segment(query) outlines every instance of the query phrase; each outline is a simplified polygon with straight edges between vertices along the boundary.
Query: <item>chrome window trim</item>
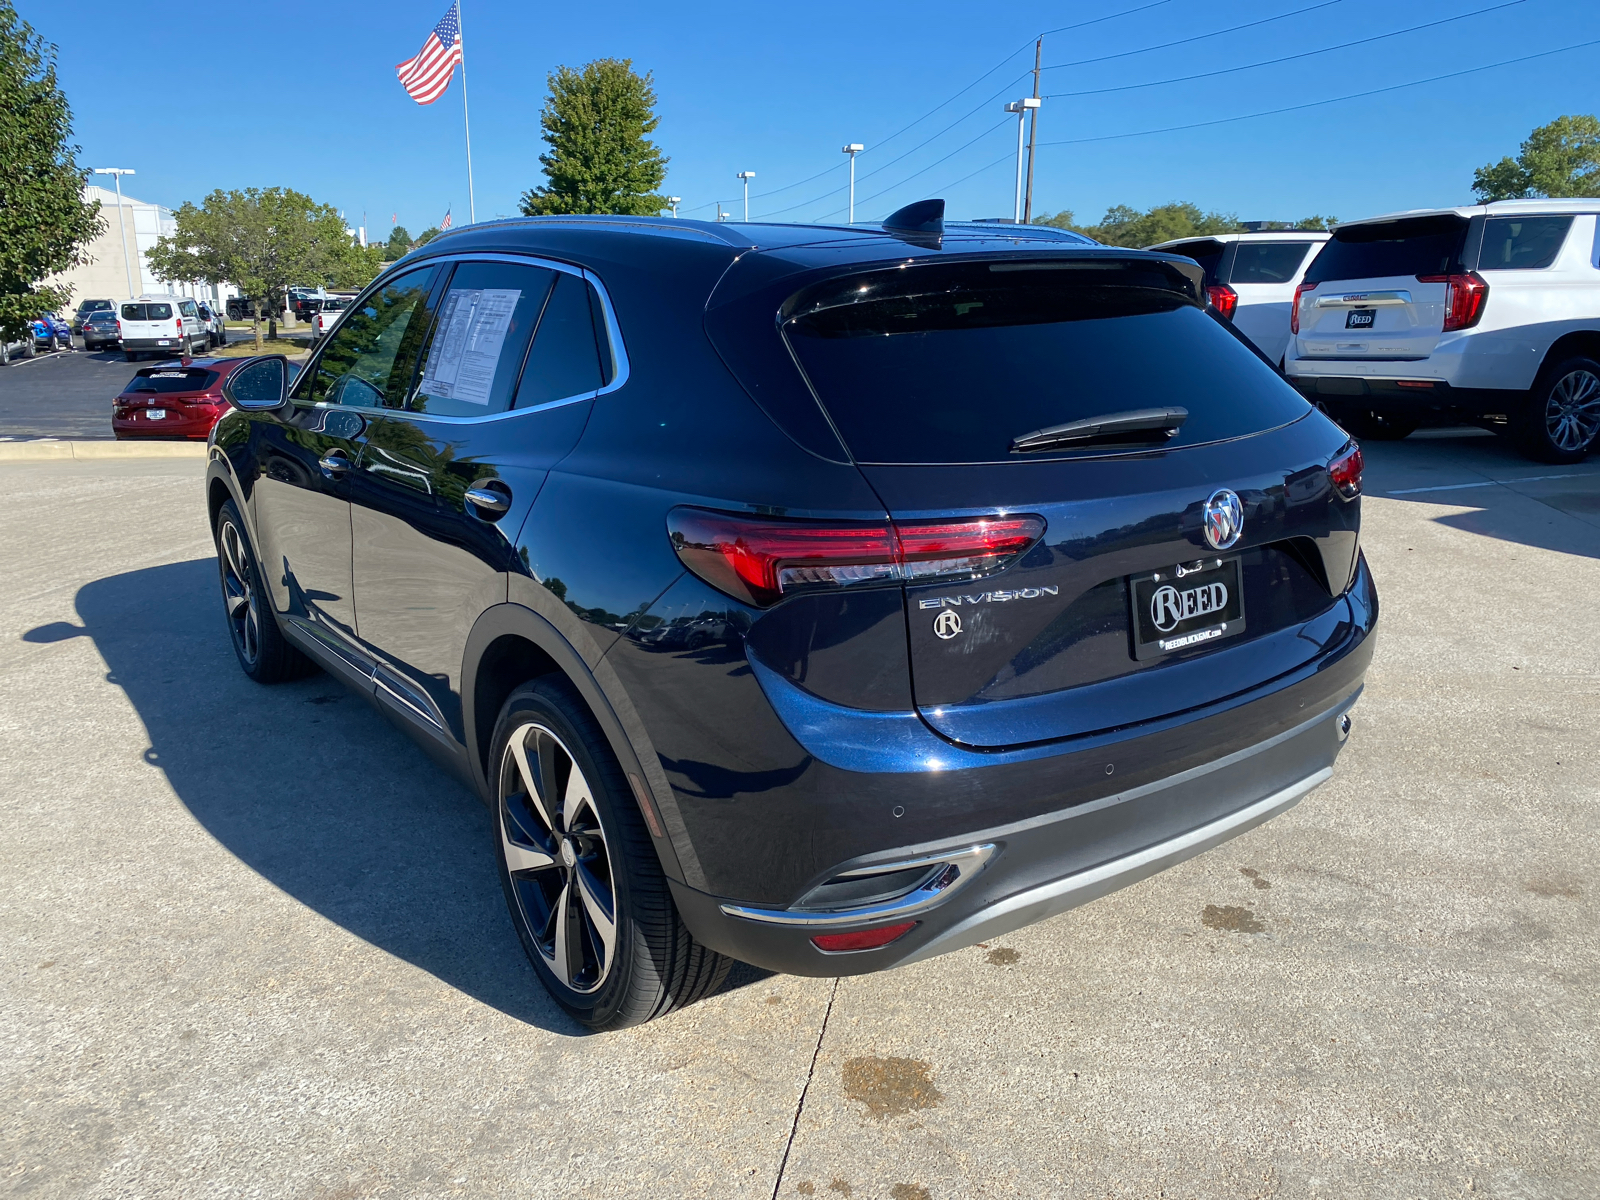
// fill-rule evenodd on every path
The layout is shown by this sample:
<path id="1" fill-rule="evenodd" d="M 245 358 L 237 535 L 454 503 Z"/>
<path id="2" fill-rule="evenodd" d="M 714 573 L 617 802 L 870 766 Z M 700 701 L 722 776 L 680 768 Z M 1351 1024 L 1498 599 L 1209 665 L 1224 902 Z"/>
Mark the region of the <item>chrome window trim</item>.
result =
<path id="1" fill-rule="evenodd" d="M 419 268 L 480 262 L 497 262 L 544 268 L 579 277 L 592 285 L 600 299 L 612 363 L 613 380 L 602 388 L 530 406 L 477 416 L 446 415 L 412 411 L 408 408 L 360 408 L 317 402 L 314 407 L 343 409 L 422 421 L 469 425 L 487 423 L 544 411 L 600 397 L 620 389 L 629 379 L 630 367 L 620 328 L 609 293 L 598 277 L 585 268 L 535 255 L 462 251 L 406 263 L 403 270 L 394 270 L 376 280 L 344 312 L 355 310 L 390 279 Z M 324 338 L 325 345 L 338 330 L 336 325 Z M 315 360 L 307 363 L 307 372 L 315 366 Z"/>

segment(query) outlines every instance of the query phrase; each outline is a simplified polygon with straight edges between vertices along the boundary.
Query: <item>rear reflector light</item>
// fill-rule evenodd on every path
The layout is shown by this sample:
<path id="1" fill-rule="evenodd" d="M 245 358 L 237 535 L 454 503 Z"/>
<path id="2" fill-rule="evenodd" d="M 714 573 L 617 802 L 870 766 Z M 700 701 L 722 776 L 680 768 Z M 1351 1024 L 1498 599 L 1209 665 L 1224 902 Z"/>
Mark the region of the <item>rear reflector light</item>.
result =
<path id="1" fill-rule="evenodd" d="M 1417 276 L 1419 282 L 1442 282 L 1446 284 L 1445 307 L 1443 331 L 1447 332 L 1469 328 L 1475 325 L 1481 317 L 1486 303 L 1488 288 L 1487 282 L 1475 273 Z"/>
<path id="2" fill-rule="evenodd" d="M 886 945 L 902 936 L 916 926 L 917 922 L 911 921 L 858 932 L 818 935 L 811 938 L 812 943 L 820 950 L 827 952 L 840 952 L 873 949 Z"/>
<path id="3" fill-rule="evenodd" d="M 1430 389 L 1435 386 L 1435 381 L 1430 381 L 1397 380 L 1396 382 L 1398 387 L 1405 388 L 1417 388 Z"/>
<path id="4" fill-rule="evenodd" d="M 1352 442 L 1328 465 L 1329 477 L 1337 491 L 1347 499 L 1352 499 L 1359 495 L 1361 491 L 1364 460 L 1360 446 Z"/>
<path id="5" fill-rule="evenodd" d="M 1232 320 L 1236 309 L 1239 297 L 1236 291 L 1227 285 L 1214 285 L 1207 288 L 1207 298 L 1212 307 L 1226 320 Z"/>
<path id="6" fill-rule="evenodd" d="M 761 608 L 797 592 L 869 585 L 890 585 L 953 578 L 972 579 L 1003 569 L 1033 545 L 1045 531 L 1044 519 L 1033 515 L 936 521 L 856 523 L 802 522 L 746 517 L 681 506 L 668 515 L 668 531 L 675 550 L 688 569 L 719 590 Z"/>
<path id="7" fill-rule="evenodd" d="M 1298 334 L 1300 330 L 1300 310 L 1303 297 L 1316 289 L 1316 284 L 1303 282 L 1296 287 L 1292 303 L 1290 317 L 1290 329 L 1292 334 Z"/>

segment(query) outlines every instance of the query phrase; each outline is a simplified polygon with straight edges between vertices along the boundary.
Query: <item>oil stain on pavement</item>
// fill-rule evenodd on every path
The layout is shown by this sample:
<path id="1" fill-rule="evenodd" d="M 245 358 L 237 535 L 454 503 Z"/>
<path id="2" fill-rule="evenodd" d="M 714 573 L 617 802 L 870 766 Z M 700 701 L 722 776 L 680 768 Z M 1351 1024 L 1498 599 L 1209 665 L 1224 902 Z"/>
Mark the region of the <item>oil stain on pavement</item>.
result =
<path id="1" fill-rule="evenodd" d="M 1266 926 L 1256 918 L 1252 910 L 1243 907 L 1207 905 L 1202 913 L 1202 923 L 1209 928 L 1250 934 L 1264 932 Z"/>
<path id="2" fill-rule="evenodd" d="M 1020 952 L 1009 948 L 998 948 L 989 951 L 985 959 L 990 965 L 1005 966 L 1013 964 L 1019 961 L 1021 957 Z"/>
<path id="3" fill-rule="evenodd" d="M 943 1097 L 929 1077 L 930 1063 L 907 1058 L 862 1056 L 845 1060 L 842 1071 L 845 1098 L 863 1103 L 871 1114 L 880 1120 L 935 1106 Z"/>

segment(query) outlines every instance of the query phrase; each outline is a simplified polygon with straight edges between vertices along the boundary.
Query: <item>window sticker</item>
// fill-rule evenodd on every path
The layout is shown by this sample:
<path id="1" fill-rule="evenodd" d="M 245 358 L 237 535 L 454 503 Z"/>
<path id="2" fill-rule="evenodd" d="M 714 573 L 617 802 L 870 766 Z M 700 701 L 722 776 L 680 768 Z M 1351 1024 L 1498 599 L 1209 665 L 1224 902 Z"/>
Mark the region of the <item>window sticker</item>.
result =
<path id="1" fill-rule="evenodd" d="M 446 296 L 439 320 L 439 326 L 420 390 L 424 394 L 487 407 L 501 350 L 516 306 L 522 293 L 520 289 L 452 289 Z"/>

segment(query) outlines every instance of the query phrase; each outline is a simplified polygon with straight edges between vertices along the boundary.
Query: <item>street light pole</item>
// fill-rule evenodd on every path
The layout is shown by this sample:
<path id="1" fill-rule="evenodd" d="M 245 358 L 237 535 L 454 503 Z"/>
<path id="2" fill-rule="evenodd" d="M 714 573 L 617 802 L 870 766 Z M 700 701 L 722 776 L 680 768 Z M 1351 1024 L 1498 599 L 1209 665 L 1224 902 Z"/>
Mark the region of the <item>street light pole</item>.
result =
<path id="1" fill-rule="evenodd" d="M 666 199 L 672 210 L 672 215 L 675 220 L 678 216 L 678 206 L 681 202 L 681 197 L 675 196 L 668 196 Z"/>
<path id="2" fill-rule="evenodd" d="M 1022 224 L 1023 214 L 1023 183 L 1025 118 L 1028 111 L 1039 108 L 1042 102 L 1039 98 L 1030 96 L 1015 102 L 1008 103 L 1005 107 L 1006 112 L 1016 114 L 1018 119 L 1017 134 L 1017 157 L 1014 223 Z"/>
<path id="3" fill-rule="evenodd" d="M 864 144 L 852 143 L 842 147 L 842 153 L 849 155 L 849 196 L 848 223 L 853 225 L 854 219 L 855 177 L 855 156 L 864 150 Z"/>
<path id="4" fill-rule="evenodd" d="M 751 171 L 738 172 L 737 177 L 743 182 L 744 194 L 744 220 L 747 224 L 750 218 L 749 209 L 749 180 L 755 177 L 755 172 Z"/>
<path id="5" fill-rule="evenodd" d="M 136 173 L 134 169 L 110 168 L 92 169 L 92 174 L 105 174 L 113 176 L 118 200 L 118 216 L 122 247 L 124 252 L 125 272 L 129 299 L 133 299 L 135 295 L 132 282 L 131 261 L 128 250 L 125 223 L 123 215 L 123 200 L 120 188 L 120 178 L 124 175 L 132 175 Z"/>

